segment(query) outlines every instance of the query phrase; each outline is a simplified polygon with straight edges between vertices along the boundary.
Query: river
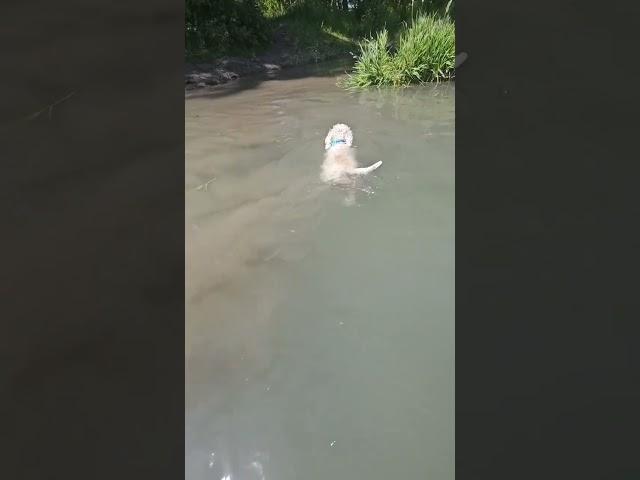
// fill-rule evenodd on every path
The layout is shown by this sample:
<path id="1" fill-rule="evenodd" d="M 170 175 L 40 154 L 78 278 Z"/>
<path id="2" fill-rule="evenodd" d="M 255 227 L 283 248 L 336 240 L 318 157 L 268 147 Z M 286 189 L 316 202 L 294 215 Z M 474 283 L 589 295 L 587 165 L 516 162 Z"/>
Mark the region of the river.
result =
<path id="1" fill-rule="evenodd" d="M 246 480 L 411 479 L 446 480 L 454 478 L 455 238 L 455 93 L 453 83 L 349 94 L 335 85 L 340 68 L 318 66 L 268 78 L 252 77 L 186 99 L 185 137 L 186 147 L 186 373 L 186 479 Z M 382 159 L 382 167 L 350 189 L 324 186 L 319 178 L 324 138 L 330 126 L 339 122 L 352 126 L 359 161 L 363 167 Z"/>

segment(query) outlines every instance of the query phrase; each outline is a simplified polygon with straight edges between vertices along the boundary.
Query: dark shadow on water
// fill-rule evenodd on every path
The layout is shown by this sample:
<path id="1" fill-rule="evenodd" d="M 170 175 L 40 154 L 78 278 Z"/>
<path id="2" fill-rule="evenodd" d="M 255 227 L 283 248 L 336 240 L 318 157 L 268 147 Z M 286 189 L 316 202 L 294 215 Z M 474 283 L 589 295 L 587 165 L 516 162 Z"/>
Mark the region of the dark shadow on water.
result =
<path id="1" fill-rule="evenodd" d="M 347 73 L 350 69 L 353 63 L 350 59 L 339 59 L 301 66 L 291 67 L 280 70 L 261 73 L 246 76 L 222 85 L 194 90 L 186 93 L 185 98 L 197 98 L 206 97 L 212 99 L 219 98 L 239 93 L 257 87 L 266 81 L 275 80 L 291 80 L 312 77 L 327 77 L 338 76 Z"/>

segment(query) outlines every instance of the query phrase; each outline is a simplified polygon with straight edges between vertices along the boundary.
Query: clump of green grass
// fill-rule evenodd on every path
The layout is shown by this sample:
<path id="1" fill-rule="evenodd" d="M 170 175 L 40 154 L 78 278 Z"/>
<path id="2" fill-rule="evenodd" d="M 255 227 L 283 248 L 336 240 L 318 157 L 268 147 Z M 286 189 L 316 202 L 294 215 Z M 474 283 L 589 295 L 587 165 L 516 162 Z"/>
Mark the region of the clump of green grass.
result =
<path id="1" fill-rule="evenodd" d="M 379 86 L 386 84 L 392 76 L 392 67 L 393 57 L 390 52 L 389 47 L 388 33 L 385 28 L 373 38 L 365 40 L 359 43 L 361 52 L 354 67 L 353 73 L 348 75 L 345 80 L 345 86 L 352 88 L 358 87 Z"/>
<path id="2" fill-rule="evenodd" d="M 392 52 L 387 30 L 383 29 L 374 37 L 359 43 L 360 51 L 352 73 L 346 76 L 342 84 L 348 88 L 364 88 L 372 86 L 406 86 L 410 84 L 430 82 L 450 79 L 454 76 L 455 54 L 455 26 L 449 18 L 438 17 L 434 15 L 424 15 L 415 19 L 412 24 L 399 33 L 397 48 Z"/>

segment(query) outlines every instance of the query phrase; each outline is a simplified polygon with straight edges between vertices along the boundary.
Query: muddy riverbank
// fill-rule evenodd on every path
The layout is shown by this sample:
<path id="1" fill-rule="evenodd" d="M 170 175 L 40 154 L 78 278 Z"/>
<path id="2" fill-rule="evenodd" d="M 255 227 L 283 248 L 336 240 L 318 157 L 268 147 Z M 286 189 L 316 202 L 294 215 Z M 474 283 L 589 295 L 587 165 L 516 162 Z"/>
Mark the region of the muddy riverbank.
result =
<path id="1" fill-rule="evenodd" d="M 190 91 L 225 84 L 243 77 L 254 75 L 274 73 L 286 68 L 324 62 L 329 60 L 348 59 L 352 58 L 348 48 L 336 48 L 300 47 L 290 36 L 283 25 L 274 34 L 273 45 L 264 53 L 251 58 L 235 57 L 227 57 L 205 61 L 187 61 L 185 68 L 185 90 Z"/>

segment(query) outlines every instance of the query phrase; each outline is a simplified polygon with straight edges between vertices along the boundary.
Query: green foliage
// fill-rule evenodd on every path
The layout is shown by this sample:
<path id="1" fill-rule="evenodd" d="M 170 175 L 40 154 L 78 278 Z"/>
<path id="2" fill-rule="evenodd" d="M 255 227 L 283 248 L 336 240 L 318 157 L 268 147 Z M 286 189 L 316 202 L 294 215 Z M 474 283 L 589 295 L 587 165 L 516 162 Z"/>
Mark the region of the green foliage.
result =
<path id="1" fill-rule="evenodd" d="M 295 62 L 319 61 L 348 53 L 363 39 L 355 68 L 346 83 L 351 87 L 374 85 L 403 85 L 448 78 L 453 74 L 455 39 L 453 16 L 456 0 L 186 0 L 185 35 L 187 56 L 192 58 L 231 55 L 250 56 L 266 48 L 274 38 L 273 33 L 278 32 L 277 38 L 285 41 L 282 47 Z"/>
<path id="2" fill-rule="evenodd" d="M 257 50 L 267 45 L 270 39 L 270 28 L 268 23 L 258 7 L 256 0 L 186 0 L 185 23 L 185 44 L 187 52 L 193 56 L 203 52 L 210 52 L 220 55 L 240 51 L 244 52 Z"/>
<path id="3" fill-rule="evenodd" d="M 376 32 L 384 28 L 392 32 L 396 31 L 400 26 L 403 18 L 409 18 L 409 15 L 401 4 L 394 4 L 390 2 L 374 1 L 370 0 L 360 2 L 354 13 L 356 17 L 358 28 L 357 33 L 359 37 L 370 37 Z"/>
<path id="4" fill-rule="evenodd" d="M 411 27 L 400 35 L 398 49 L 393 62 L 395 74 L 393 78 L 393 85 L 404 85 L 412 83 L 446 79 L 453 75 L 455 63 L 455 27 L 451 21 L 430 16 L 422 16 L 417 19 Z"/>
<path id="5" fill-rule="evenodd" d="M 357 62 L 352 73 L 345 78 L 344 85 L 348 88 L 360 88 L 385 85 L 404 86 L 414 83 L 419 83 L 449 79 L 454 75 L 455 55 L 455 26 L 450 19 L 432 15 L 421 15 L 413 21 L 411 25 L 400 32 L 395 52 L 391 51 L 388 32 L 385 28 L 375 36 L 360 43 L 360 54 L 357 58 Z"/>
<path id="6" fill-rule="evenodd" d="M 284 15 L 299 3 L 297 0 L 259 0 L 259 5 L 260 9 L 267 18 L 279 17 Z"/>
<path id="7" fill-rule="evenodd" d="M 450 18 L 455 18 L 455 0 L 448 0 L 448 1 L 445 7 L 445 15 L 449 17 Z"/>
<path id="8" fill-rule="evenodd" d="M 434 13 L 445 14 L 447 7 L 447 3 L 454 0 L 359 0 L 355 0 L 353 10 L 360 28 L 358 33 L 361 37 L 366 36 L 370 37 L 373 33 L 385 28 L 391 33 L 398 31 L 402 26 L 403 23 L 424 14 Z"/>
<path id="9" fill-rule="evenodd" d="M 275 26 L 284 24 L 287 35 L 292 46 L 293 55 L 302 63 L 311 60 L 316 62 L 342 55 L 345 56 L 354 48 L 355 44 L 353 32 L 354 18 L 351 13 L 338 7 L 336 3 L 317 1 L 289 0 L 290 4 L 285 14 L 270 19 Z"/>
<path id="10" fill-rule="evenodd" d="M 387 83 L 387 79 L 391 78 L 393 57 L 390 53 L 389 48 L 388 31 L 384 29 L 373 38 L 367 39 L 360 43 L 360 47 L 361 53 L 355 66 L 353 73 L 347 76 L 345 86 L 350 87 L 366 87 L 375 85 L 379 86 Z"/>

